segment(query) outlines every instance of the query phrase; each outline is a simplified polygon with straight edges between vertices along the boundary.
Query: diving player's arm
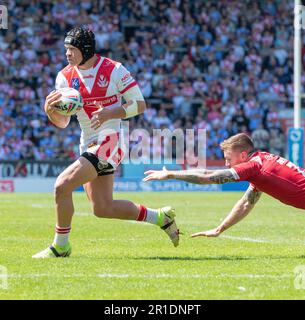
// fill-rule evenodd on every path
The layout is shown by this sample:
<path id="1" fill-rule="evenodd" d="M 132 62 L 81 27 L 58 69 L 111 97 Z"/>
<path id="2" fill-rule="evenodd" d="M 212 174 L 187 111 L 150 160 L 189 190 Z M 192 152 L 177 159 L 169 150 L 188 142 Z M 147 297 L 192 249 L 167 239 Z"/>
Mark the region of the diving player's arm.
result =
<path id="1" fill-rule="evenodd" d="M 164 166 L 162 170 L 150 170 L 145 172 L 146 176 L 142 181 L 159 180 L 166 180 L 171 179 L 182 180 L 190 183 L 197 184 L 222 184 L 230 182 L 236 182 L 237 179 L 232 170 L 228 169 L 214 170 L 199 169 L 187 170 L 173 171 L 167 170 Z"/>
<path id="2" fill-rule="evenodd" d="M 54 107 L 58 102 L 60 102 L 61 93 L 55 90 L 50 93 L 46 98 L 45 102 L 44 109 L 50 121 L 56 126 L 60 128 L 66 128 L 68 125 L 70 121 L 70 116 L 65 116 L 58 113 Z"/>
<path id="3" fill-rule="evenodd" d="M 233 182 L 244 181 L 249 181 L 250 178 L 257 176 L 260 172 L 261 164 L 256 161 L 248 161 L 235 166 L 229 169 L 208 170 L 204 169 L 199 169 L 185 170 L 175 171 L 167 170 L 164 166 L 162 170 L 150 170 L 143 173 L 147 175 L 142 181 L 159 180 L 166 180 L 171 179 L 182 180 L 190 183 L 199 184 L 221 184 Z"/>
<path id="4" fill-rule="evenodd" d="M 259 199 L 262 193 L 262 192 L 256 189 L 251 186 L 249 187 L 241 199 L 236 203 L 227 217 L 223 221 L 219 226 L 213 229 L 192 234 L 192 237 L 202 236 L 211 237 L 216 237 L 220 235 L 224 231 L 231 227 L 240 221 L 249 214 L 250 211 L 252 210 Z"/>

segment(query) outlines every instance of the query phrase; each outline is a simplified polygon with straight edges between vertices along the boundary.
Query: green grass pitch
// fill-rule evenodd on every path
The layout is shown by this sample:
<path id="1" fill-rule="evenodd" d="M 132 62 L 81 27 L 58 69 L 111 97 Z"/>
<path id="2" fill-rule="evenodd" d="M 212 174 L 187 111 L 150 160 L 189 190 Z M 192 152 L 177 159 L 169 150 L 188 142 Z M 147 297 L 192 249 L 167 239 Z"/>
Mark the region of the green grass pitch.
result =
<path id="1" fill-rule="evenodd" d="M 69 259 L 33 260 L 31 256 L 52 242 L 54 230 L 53 196 L 49 194 L 0 194 L 0 265 L 8 269 L 8 289 L 0 288 L 0 299 L 158 299 L 305 299 L 305 279 L 297 278 L 294 269 L 299 266 L 305 270 L 305 212 L 284 205 L 264 194 L 249 216 L 218 238 L 188 238 L 191 233 L 216 227 L 240 197 L 242 193 L 116 193 L 115 198 L 128 199 L 154 207 L 172 204 L 176 209 L 178 227 L 183 233 L 179 247 L 174 248 L 164 232 L 155 226 L 139 223 L 114 220 L 99 219 L 92 215 L 85 194 L 81 193 L 74 194 L 75 206 L 75 214 L 72 227 L 71 240 L 73 252 Z M 296 284 L 302 285 L 304 289 L 297 289 Z"/>

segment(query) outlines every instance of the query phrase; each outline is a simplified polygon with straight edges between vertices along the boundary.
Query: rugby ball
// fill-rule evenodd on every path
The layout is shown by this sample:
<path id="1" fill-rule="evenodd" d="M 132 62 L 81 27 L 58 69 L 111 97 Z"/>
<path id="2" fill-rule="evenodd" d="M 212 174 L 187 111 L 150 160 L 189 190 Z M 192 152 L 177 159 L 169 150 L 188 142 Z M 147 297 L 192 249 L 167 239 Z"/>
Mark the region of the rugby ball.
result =
<path id="1" fill-rule="evenodd" d="M 56 90 L 62 94 L 62 95 L 60 99 L 61 101 L 57 104 L 54 106 L 57 112 L 63 115 L 68 116 L 74 115 L 83 108 L 83 100 L 81 95 L 78 90 L 74 89 L 75 88 L 65 87 L 67 88 L 61 88 Z"/>

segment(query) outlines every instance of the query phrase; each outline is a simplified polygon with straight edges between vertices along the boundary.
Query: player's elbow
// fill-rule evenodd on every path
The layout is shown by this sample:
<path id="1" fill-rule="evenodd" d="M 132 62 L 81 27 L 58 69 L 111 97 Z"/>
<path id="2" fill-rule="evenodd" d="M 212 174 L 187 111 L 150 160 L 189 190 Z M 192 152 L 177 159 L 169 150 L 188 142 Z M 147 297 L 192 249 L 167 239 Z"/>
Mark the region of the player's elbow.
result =
<path id="1" fill-rule="evenodd" d="M 67 117 L 65 116 L 57 120 L 55 124 L 58 128 L 62 129 L 65 129 L 69 124 L 70 122 L 70 118 L 72 117 Z"/>
<path id="2" fill-rule="evenodd" d="M 147 105 L 146 107 L 146 103 L 143 99 L 143 101 L 137 101 L 138 107 L 138 114 L 144 113 L 145 109 L 146 111 Z"/>
<path id="3" fill-rule="evenodd" d="M 57 123 L 55 124 L 54 124 L 57 128 L 61 129 L 65 129 L 68 125 L 69 124 Z"/>
<path id="4" fill-rule="evenodd" d="M 55 127 L 59 128 L 60 129 L 65 129 L 68 125 L 68 123 L 55 122 L 51 121 Z"/>

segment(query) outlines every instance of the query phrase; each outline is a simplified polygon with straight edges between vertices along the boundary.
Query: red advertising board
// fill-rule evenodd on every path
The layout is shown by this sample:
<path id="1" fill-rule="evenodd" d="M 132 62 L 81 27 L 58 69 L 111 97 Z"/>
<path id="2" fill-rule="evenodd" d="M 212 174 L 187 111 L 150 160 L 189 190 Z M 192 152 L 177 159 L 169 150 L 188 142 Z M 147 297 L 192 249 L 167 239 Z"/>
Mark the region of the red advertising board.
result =
<path id="1" fill-rule="evenodd" d="M 0 193 L 10 193 L 14 192 L 14 181 L 12 180 L 0 180 Z"/>

